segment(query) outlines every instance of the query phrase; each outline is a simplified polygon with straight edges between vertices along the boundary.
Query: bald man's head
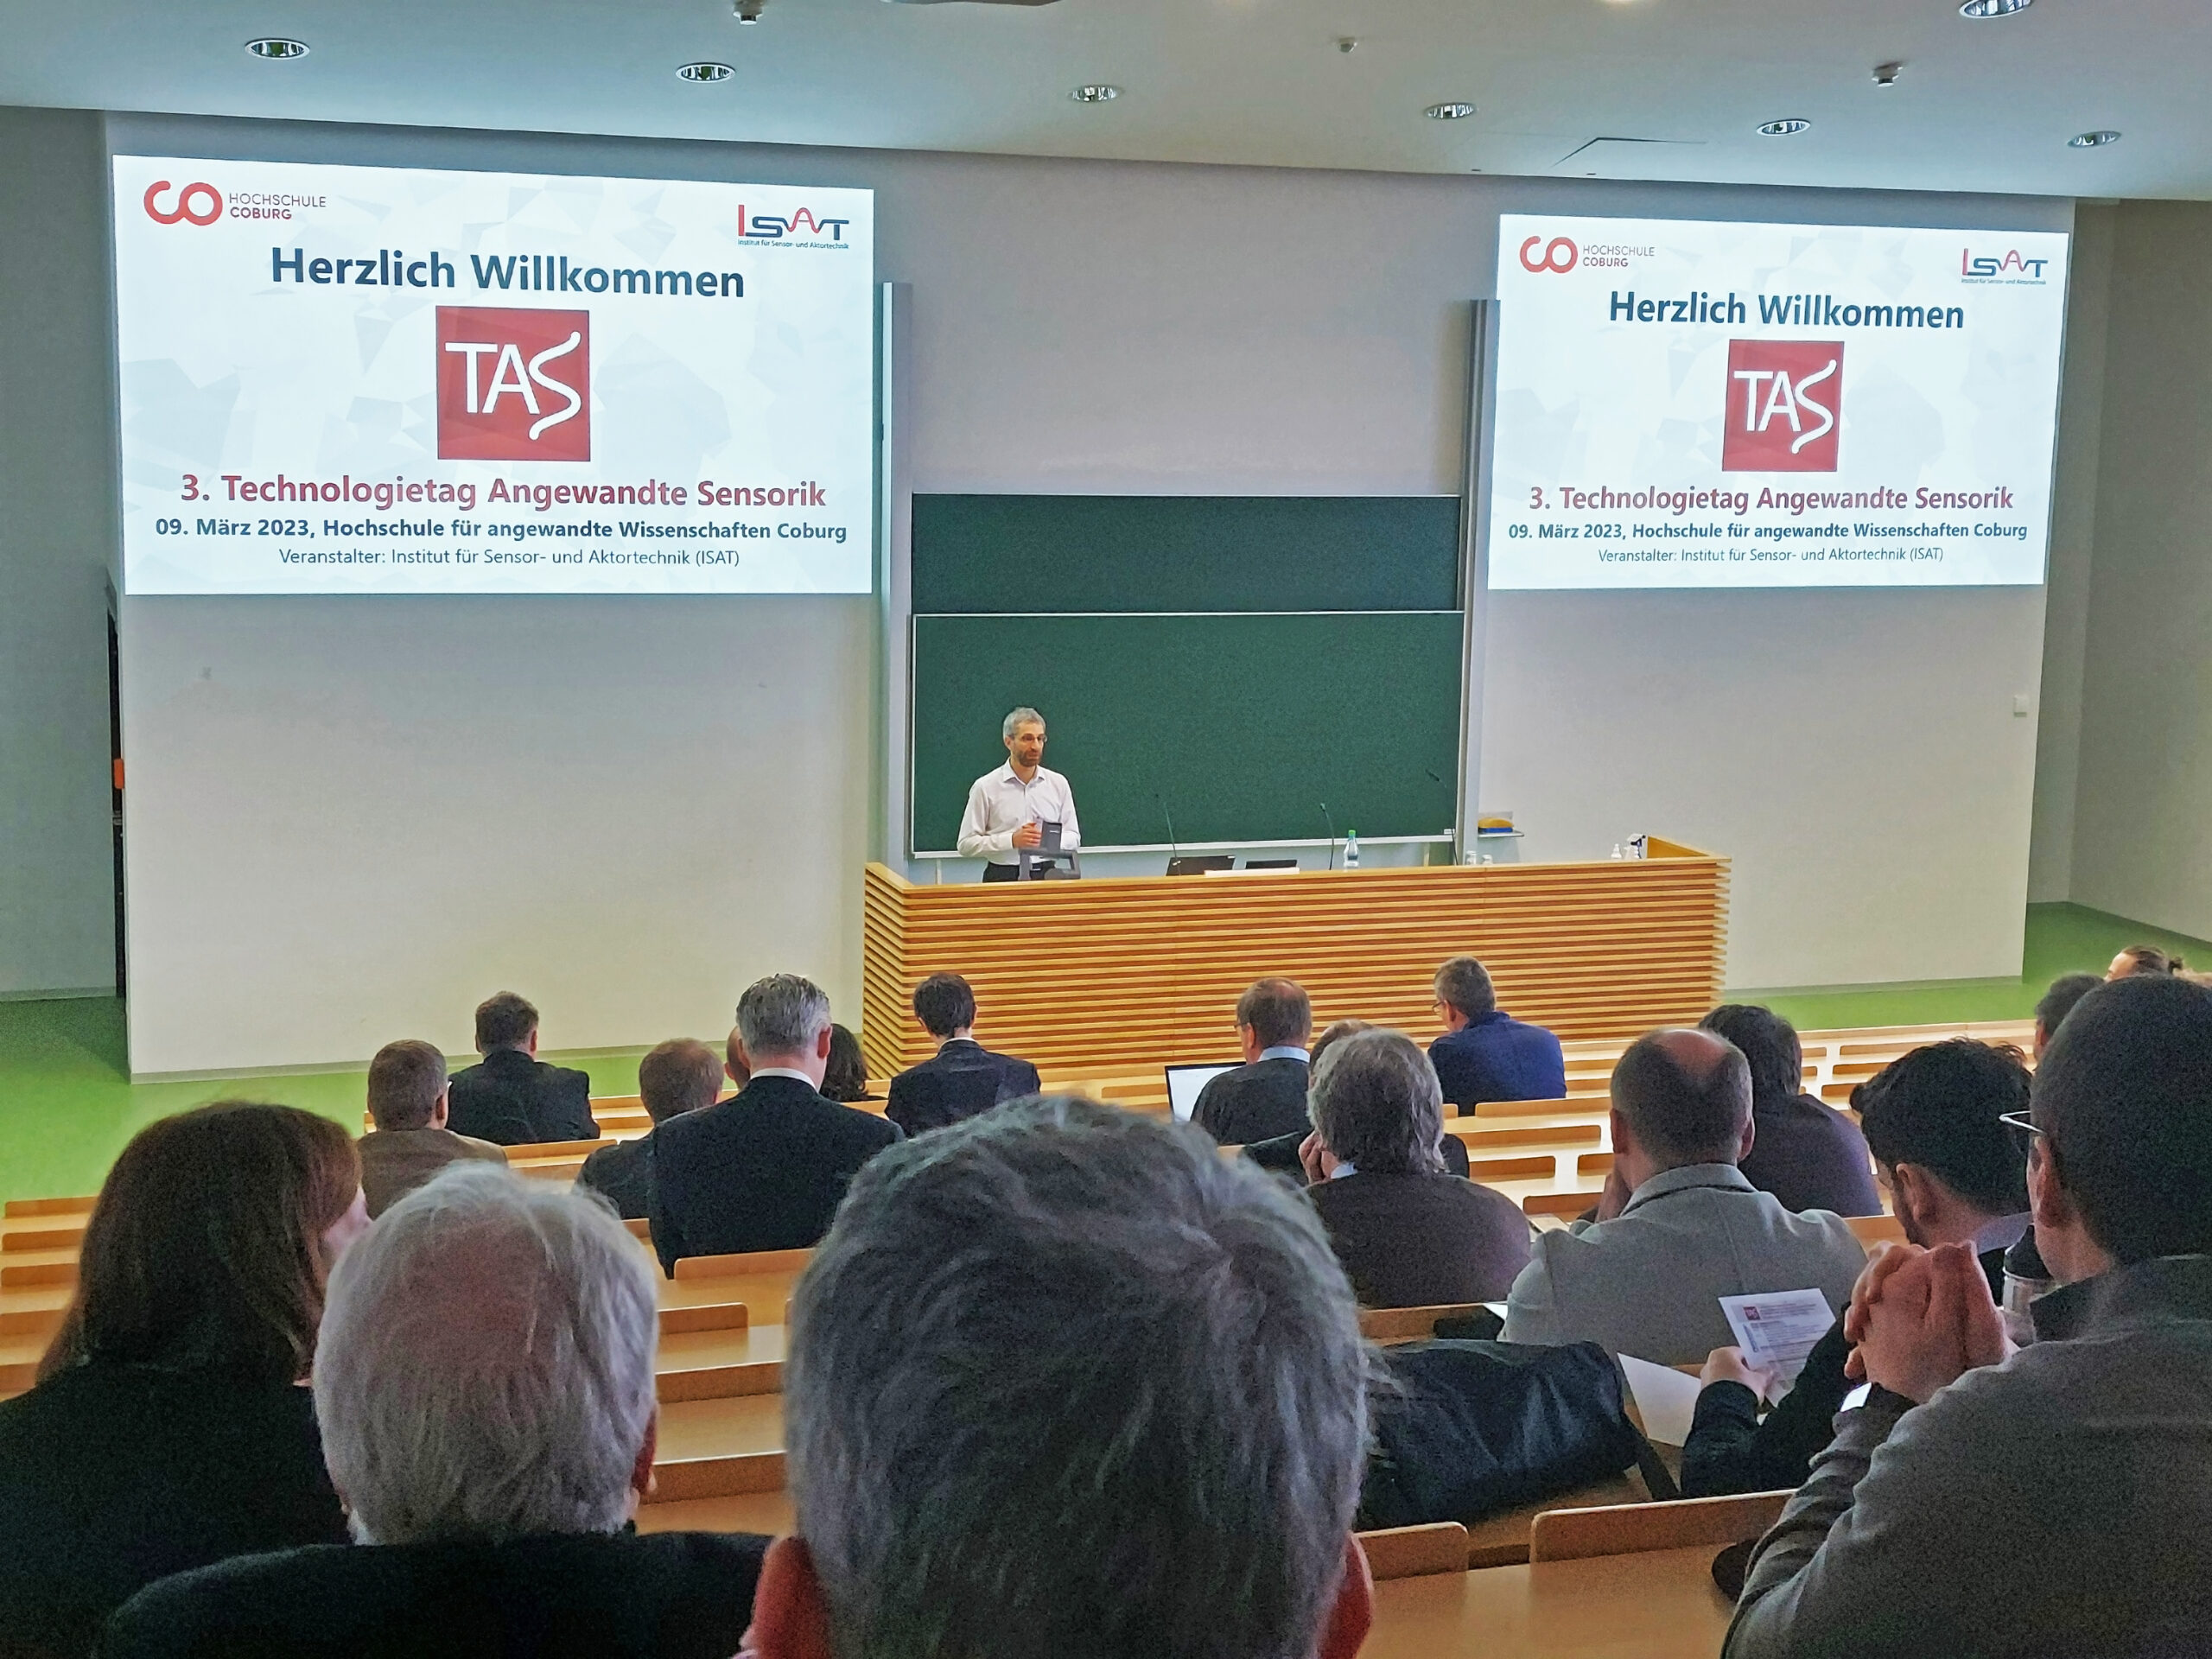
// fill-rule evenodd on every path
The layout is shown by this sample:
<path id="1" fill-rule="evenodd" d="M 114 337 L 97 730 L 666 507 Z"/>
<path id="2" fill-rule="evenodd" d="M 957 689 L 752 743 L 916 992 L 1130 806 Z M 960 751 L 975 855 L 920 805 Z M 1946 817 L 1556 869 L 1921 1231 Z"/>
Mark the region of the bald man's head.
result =
<path id="1" fill-rule="evenodd" d="M 1669 1027 L 1648 1033 L 1627 1048 L 1611 1075 L 1611 1103 L 1655 1171 L 1696 1164 L 1738 1162 L 1751 1110 L 1751 1084 L 1747 1060 L 1732 1045 L 1709 1031 Z"/>

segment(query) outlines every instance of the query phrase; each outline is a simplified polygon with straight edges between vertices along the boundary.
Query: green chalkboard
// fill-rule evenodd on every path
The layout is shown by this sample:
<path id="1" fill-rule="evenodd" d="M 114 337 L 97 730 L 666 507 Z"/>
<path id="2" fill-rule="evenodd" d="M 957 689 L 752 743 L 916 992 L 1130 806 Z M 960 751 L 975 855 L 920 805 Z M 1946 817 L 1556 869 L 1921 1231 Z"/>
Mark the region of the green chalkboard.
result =
<path id="1" fill-rule="evenodd" d="M 1005 760 L 1000 722 L 1018 704 L 1039 707 L 1050 725 L 1047 765 L 1071 779 L 1087 847 L 1166 845 L 1170 811 L 1178 842 L 1316 841 L 1331 833 L 1320 804 L 1333 812 L 1337 830 L 1371 837 L 1449 834 L 1456 823 L 1463 618 L 1458 610 L 1361 613 L 1038 616 L 915 616 L 912 625 L 912 850 L 951 852 L 970 784 Z"/>
<path id="2" fill-rule="evenodd" d="M 915 614 L 1450 610 L 1459 607 L 1460 502 L 1457 497 L 1185 497 L 920 494 L 912 502 L 912 610 Z"/>

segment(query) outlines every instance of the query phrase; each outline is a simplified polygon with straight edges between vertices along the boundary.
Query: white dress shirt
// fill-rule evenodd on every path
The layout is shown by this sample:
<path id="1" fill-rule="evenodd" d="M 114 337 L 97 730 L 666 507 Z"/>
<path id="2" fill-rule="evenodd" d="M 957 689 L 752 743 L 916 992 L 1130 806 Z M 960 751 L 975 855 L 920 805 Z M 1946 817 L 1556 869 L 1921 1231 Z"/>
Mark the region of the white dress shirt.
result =
<path id="1" fill-rule="evenodd" d="M 1065 851 L 1080 848 L 1080 833 L 1071 791 L 1065 776 L 1040 766 L 1028 783 L 1024 784 L 1009 763 L 976 780 L 971 789 L 958 836 L 957 850 L 963 857 L 982 857 L 1001 863 L 1014 862 L 1014 834 L 1032 821 L 1057 821 L 1062 825 L 1061 847 Z"/>

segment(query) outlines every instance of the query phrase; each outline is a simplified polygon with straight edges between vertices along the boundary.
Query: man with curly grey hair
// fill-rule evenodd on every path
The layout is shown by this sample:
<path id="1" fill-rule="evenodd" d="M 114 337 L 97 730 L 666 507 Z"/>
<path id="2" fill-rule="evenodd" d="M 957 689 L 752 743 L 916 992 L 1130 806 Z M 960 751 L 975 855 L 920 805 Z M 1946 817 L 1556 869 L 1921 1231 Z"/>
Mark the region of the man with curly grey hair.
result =
<path id="1" fill-rule="evenodd" d="M 798 1535 L 777 1542 L 764 1566 L 747 1651 L 767 1659 L 1353 1659 L 1371 1621 L 1371 1586 L 1350 1529 L 1365 1462 L 1368 1370 L 1351 1292 L 1312 1213 L 1296 1195 L 1192 1128 L 1081 1101 L 1016 1102 L 889 1150 L 866 1168 L 795 1293 L 785 1414 Z"/>

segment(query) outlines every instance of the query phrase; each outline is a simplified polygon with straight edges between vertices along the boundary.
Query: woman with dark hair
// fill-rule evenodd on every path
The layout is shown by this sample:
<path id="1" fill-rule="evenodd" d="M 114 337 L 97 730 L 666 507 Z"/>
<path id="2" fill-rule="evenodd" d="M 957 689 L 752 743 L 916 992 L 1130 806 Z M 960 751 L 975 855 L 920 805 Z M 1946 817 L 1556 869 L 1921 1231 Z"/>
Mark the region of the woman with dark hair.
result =
<path id="1" fill-rule="evenodd" d="M 116 1161 L 93 1207 L 81 1248 L 76 1293 L 27 1393 L 0 1406 L 0 1654 L 87 1654 L 107 1613 L 153 1580 L 238 1554 L 347 1538 L 343 1512 L 325 1470 L 308 1387 L 327 1273 L 339 1255 L 368 1224 L 354 1143 L 337 1122 L 290 1107 L 222 1102 L 156 1122 L 137 1134 Z"/>
<path id="2" fill-rule="evenodd" d="M 856 1035 L 843 1025 L 832 1023 L 831 1045 L 820 1092 L 826 1098 L 841 1103 L 868 1099 L 867 1064 Z"/>
<path id="3" fill-rule="evenodd" d="M 2115 955 L 2105 976 L 2107 982 L 2134 976 L 2162 976 L 2180 975 L 2187 971 L 2184 958 L 2149 944 L 2136 944 L 2125 948 Z"/>

